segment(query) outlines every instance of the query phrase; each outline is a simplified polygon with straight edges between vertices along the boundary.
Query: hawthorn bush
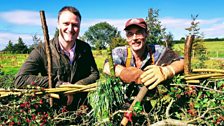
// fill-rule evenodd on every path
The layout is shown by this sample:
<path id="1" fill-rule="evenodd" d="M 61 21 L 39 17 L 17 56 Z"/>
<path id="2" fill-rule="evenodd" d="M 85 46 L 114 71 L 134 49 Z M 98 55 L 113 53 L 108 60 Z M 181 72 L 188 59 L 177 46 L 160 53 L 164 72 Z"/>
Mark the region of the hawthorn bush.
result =
<path id="1" fill-rule="evenodd" d="M 29 89 L 26 93 L 19 95 L 9 95 L 9 96 L 0 98 L 0 124 L 5 125 L 74 125 L 119 125 L 124 115 L 129 118 L 129 125 L 155 125 L 164 124 L 165 120 L 169 125 L 182 124 L 204 125 L 215 126 L 224 125 L 224 100 L 223 96 L 224 90 L 224 79 L 208 79 L 200 80 L 200 84 L 186 84 L 183 76 L 177 75 L 171 80 L 167 84 L 159 85 L 159 94 L 152 97 L 154 100 L 153 106 L 150 112 L 146 113 L 140 103 L 136 103 L 134 107 L 134 113 L 128 114 L 123 115 L 128 110 L 121 107 L 125 104 L 123 103 L 120 105 L 116 105 L 116 109 L 111 109 L 108 118 L 103 119 L 99 122 L 95 119 L 93 109 L 89 111 L 87 106 L 82 106 L 76 111 L 67 111 L 66 106 L 61 106 L 60 109 L 55 109 L 51 107 L 48 103 L 48 99 L 47 94 L 37 95 Z M 128 84 L 123 84 L 124 88 Z"/>
<path id="2" fill-rule="evenodd" d="M 1 118 L 0 123 L 4 125 L 22 125 L 26 124 L 33 125 L 50 125 L 52 120 L 51 119 L 53 118 L 52 111 L 50 108 L 48 103 L 44 97 L 33 95 L 27 96 L 23 95 L 19 96 L 14 95 L 10 95 L 10 96 L 3 98 L 0 99 L 1 104 L 0 105 L 1 107 L 0 112 L 0 116 Z"/>
<path id="3" fill-rule="evenodd" d="M 81 120 L 88 120 L 90 120 L 83 116 L 85 114 L 88 108 L 84 107 L 86 106 L 82 106 L 76 111 L 68 111 L 66 107 L 67 106 L 60 106 L 56 108 L 54 107 L 50 107 L 49 103 L 49 99 L 48 95 L 44 92 L 42 88 L 38 89 L 43 91 L 42 95 L 37 95 L 31 90 L 35 88 L 33 87 L 31 88 L 19 95 L 10 95 L 6 97 L 0 98 L 0 124 L 3 125 L 32 125 L 37 126 L 35 125 L 42 126 L 60 125 L 75 124 L 86 125 L 90 123 L 89 121 L 87 123 Z"/>

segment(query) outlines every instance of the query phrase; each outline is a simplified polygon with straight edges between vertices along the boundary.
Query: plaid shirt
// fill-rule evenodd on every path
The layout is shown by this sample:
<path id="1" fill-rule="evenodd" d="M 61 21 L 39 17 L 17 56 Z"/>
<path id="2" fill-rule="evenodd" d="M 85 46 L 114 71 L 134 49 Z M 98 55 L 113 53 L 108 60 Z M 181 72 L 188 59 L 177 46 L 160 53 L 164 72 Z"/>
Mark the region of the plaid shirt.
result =
<path id="1" fill-rule="evenodd" d="M 147 45 L 147 52 L 145 52 L 144 57 L 143 63 L 142 64 L 141 69 L 143 69 L 147 66 L 152 64 L 152 58 L 151 56 L 155 57 L 154 58 L 154 62 L 156 62 L 157 61 L 159 57 L 162 53 L 164 51 L 165 47 L 160 45 Z M 114 64 L 117 65 L 117 64 L 125 66 L 128 55 L 127 50 L 128 46 L 120 46 L 122 47 L 117 47 L 112 50 L 112 55 Z M 137 67 L 136 66 L 135 61 L 133 56 L 132 54 L 131 61 L 131 66 Z M 152 54 L 149 53 L 152 52 Z"/>

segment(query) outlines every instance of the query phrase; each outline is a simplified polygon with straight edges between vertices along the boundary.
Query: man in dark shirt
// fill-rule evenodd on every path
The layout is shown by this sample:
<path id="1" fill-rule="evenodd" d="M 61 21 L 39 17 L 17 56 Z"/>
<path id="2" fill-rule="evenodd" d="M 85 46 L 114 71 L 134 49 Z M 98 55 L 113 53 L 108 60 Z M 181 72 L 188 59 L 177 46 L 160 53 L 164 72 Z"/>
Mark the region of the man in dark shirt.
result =
<path id="1" fill-rule="evenodd" d="M 94 83 L 99 77 L 99 72 L 96 65 L 93 55 L 91 51 L 91 47 L 87 43 L 77 39 L 80 31 L 81 15 L 79 11 L 75 8 L 70 6 L 65 6 L 59 11 L 58 16 L 58 25 L 59 35 L 51 40 L 50 44 L 52 63 L 52 83 L 53 81 L 52 88 L 56 87 L 62 84 L 82 84 L 82 85 Z M 47 66 L 48 68 L 47 61 L 46 48 L 44 44 L 40 43 L 37 48 L 32 51 L 29 57 L 25 62 L 15 78 L 15 87 L 22 88 L 32 84 L 43 87 L 48 87 L 48 79 Z M 86 97 L 86 95 L 75 94 L 78 96 L 73 98 L 74 95 L 67 95 L 66 99 L 68 105 L 74 104 L 78 104 L 80 99 Z M 65 100 L 63 97 L 61 100 Z"/>

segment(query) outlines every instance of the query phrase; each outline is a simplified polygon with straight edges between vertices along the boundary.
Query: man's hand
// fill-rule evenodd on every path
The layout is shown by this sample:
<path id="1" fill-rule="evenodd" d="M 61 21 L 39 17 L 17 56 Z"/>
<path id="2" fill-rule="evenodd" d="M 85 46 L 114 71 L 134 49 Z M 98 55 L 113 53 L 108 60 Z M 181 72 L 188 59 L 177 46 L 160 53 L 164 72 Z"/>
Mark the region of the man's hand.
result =
<path id="1" fill-rule="evenodd" d="M 143 72 L 142 70 L 135 67 L 126 67 L 128 68 L 124 68 L 121 72 L 119 76 L 120 76 L 121 80 L 125 82 L 125 83 L 129 83 L 134 82 L 137 84 L 142 84 L 141 79 L 140 81 L 140 76 Z"/>
<path id="2" fill-rule="evenodd" d="M 70 105 L 72 103 L 73 99 L 73 95 L 71 94 L 66 95 L 67 97 L 67 105 Z M 67 82 L 63 82 L 62 85 L 67 85 L 72 83 Z"/>
<path id="3" fill-rule="evenodd" d="M 145 72 L 140 76 L 141 80 L 144 84 L 145 86 L 149 86 L 148 89 L 150 90 L 154 88 L 161 82 L 169 78 L 170 78 L 175 75 L 175 72 L 171 66 L 168 66 L 164 67 L 153 65 L 149 65 L 151 66 L 147 66 L 144 70 Z"/>

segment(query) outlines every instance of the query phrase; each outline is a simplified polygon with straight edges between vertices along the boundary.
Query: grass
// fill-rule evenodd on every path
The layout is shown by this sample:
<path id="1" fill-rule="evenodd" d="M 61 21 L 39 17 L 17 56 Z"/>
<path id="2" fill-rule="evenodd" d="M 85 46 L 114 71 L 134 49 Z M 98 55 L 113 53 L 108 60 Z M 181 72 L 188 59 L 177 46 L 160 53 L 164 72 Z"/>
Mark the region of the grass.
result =
<path id="1" fill-rule="evenodd" d="M 0 54 L 0 67 L 1 71 L 2 71 L 6 74 L 13 74 L 13 75 L 17 73 L 20 68 L 27 58 L 28 56 L 28 54 Z"/>
<path id="2" fill-rule="evenodd" d="M 215 41 L 213 42 L 204 42 L 204 46 L 206 47 L 208 57 L 219 58 L 224 58 L 224 51 L 223 49 L 224 45 L 224 41 Z M 182 44 L 176 44 L 174 45 L 174 49 L 180 53 L 181 54 L 183 54 L 184 50 L 184 43 L 180 43 Z"/>
<path id="3" fill-rule="evenodd" d="M 10 74 L 15 75 L 19 70 L 22 65 L 28 57 L 28 54 L 0 54 L 0 67 L 1 71 L 5 73 L 6 74 Z M 101 51 L 93 50 L 93 54 L 98 68 L 101 72 L 102 71 L 104 62 L 107 57 L 106 56 L 106 50 Z"/>
<path id="4" fill-rule="evenodd" d="M 6 74 L 10 74 L 15 75 L 18 71 L 22 65 L 28 57 L 28 54 L 0 54 L 0 71 L 2 71 Z M 223 49 L 224 45 L 224 41 L 222 42 L 204 42 L 205 47 L 206 47 L 208 52 L 214 52 L 212 53 L 208 53 L 208 57 L 213 57 L 217 58 L 217 53 L 214 53 L 218 51 L 219 52 L 218 57 L 219 58 L 224 58 L 224 51 Z M 107 59 L 107 54 L 106 50 L 100 50 L 102 51 L 94 50 L 93 49 L 93 54 L 98 68 L 101 73 L 102 71 L 103 67 L 106 57 Z M 218 59 L 211 59 L 207 61 L 206 60 L 206 65 L 208 68 L 212 68 L 216 69 L 221 67 L 219 66 L 223 66 L 224 62 L 224 60 Z M 182 54 L 183 54 L 184 48 L 184 44 L 175 44 L 174 47 L 174 49 Z M 194 59 L 192 63 L 195 63 Z"/>

